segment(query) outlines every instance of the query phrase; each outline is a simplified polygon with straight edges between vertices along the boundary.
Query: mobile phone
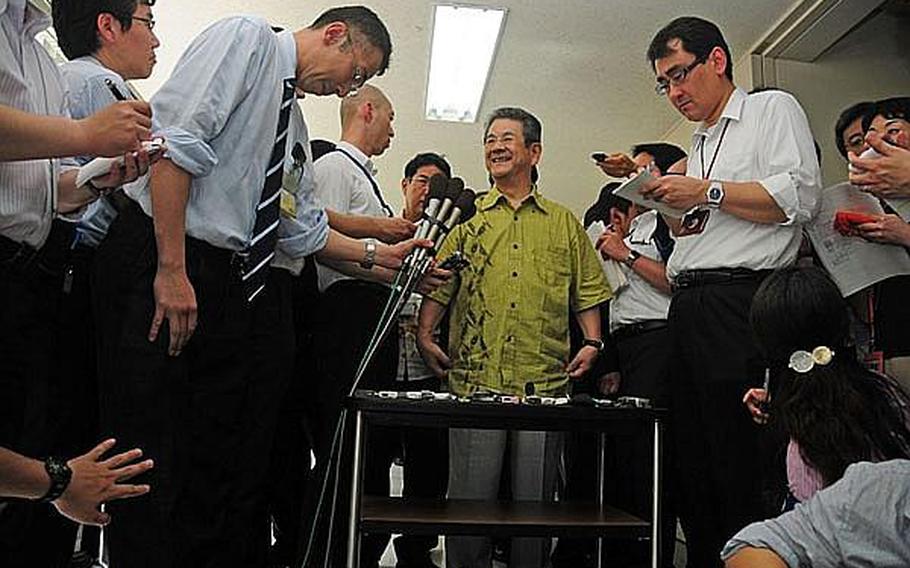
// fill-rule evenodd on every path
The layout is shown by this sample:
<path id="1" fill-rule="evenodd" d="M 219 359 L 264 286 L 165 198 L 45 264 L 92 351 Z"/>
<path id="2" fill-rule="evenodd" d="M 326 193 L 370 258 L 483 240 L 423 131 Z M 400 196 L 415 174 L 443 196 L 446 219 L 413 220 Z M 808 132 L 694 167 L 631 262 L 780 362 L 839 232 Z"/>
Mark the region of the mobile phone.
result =
<path id="1" fill-rule="evenodd" d="M 601 152 L 591 153 L 591 158 L 596 162 L 602 162 L 606 160 L 607 158 L 607 154 Z"/>
<path id="2" fill-rule="evenodd" d="M 438 265 L 438 268 L 451 271 L 458 272 L 468 266 L 469 262 L 460 251 L 455 251 Z"/>
<path id="3" fill-rule="evenodd" d="M 159 152 L 164 148 L 164 139 L 159 137 L 149 141 L 144 141 L 142 144 L 142 149 L 146 151 L 150 157 Z"/>

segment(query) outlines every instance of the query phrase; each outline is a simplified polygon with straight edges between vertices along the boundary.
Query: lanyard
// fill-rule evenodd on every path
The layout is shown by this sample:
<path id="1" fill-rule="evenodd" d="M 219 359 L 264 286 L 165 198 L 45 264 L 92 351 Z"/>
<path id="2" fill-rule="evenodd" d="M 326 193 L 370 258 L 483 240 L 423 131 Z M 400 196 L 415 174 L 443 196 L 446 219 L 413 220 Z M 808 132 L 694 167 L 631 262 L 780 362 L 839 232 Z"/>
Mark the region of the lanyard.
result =
<path id="1" fill-rule="evenodd" d="M 724 123 L 719 140 L 715 148 L 711 161 L 707 170 L 705 170 L 704 155 L 704 147 L 707 140 L 707 136 L 703 137 L 699 148 L 701 168 L 702 175 L 702 179 L 709 179 L 717 158 L 726 133 L 730 123 L 730 118 L 724 118 Z"/>
<path id="2" fill-rule="evenodd" d="M 364 165 L 359 162 L 356 158 L 344 149 L 336 147 L 335 150 L 345 155 L 363 174 L 369 182 L 373 190 L 375 196 L 378 200 L 381 206 L 389 217 L 395 217 L 395 215 L 391 208 L 385 201 L 383 198 L 381 190 L 373 177 L 369 172 Z"/>

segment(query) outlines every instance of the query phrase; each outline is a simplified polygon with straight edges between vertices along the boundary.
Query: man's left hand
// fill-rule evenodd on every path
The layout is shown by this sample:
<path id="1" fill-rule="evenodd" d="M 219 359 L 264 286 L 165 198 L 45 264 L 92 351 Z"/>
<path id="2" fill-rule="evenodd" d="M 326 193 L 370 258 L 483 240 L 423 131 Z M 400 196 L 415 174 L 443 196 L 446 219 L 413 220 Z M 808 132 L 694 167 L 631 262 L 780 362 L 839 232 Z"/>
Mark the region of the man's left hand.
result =
<path id="1" fill-rule="evenodd" d="M 906 247 L 910 247 L 910 225 L 897 215 L 891 214 L 881 215 L 875 222 L 863 223 L 856 226 L 859 236 L 869 241 L 888 244 L 894 244 Z"/>
<path id="2" fill-rule="evenodd" d="M 146 150 L 140 150 L 140 151 L 123 155 L 123 164 L 112 163 L 109 171 L 106 175 L 97 177 L 92 180 L 92 185 L 101 189 L 113 189 L 134 181 L 148 172 L 150 165 L 159 159 L 163 152 L 156 152 L 151 158 Z"/>
<path id="3" fill-rule="evenodd" d="M 414 248 L 433 248 L 433 242 L 427 239 L 409 239 L 393 245 L 386 245 L 381 243 L 377 243 L 375 263 L 380 266 L 394 270 L 399 268 L 403 263 L 404 260 Z"/>
<path id="4" fill-rule="evenodd" d="M 705 197 L 710 181 L 686 176 L 672 175 L 656 178 L 644 186 L 640 191 L 642 195 L 666 204 L 675 209 L 686 211 L 697 205 L 703 204 L 707 201 Z"/>
<path id="5" fill-rule="evenodd" d="M 599 351 L 594 346 L 583 346 L 577 353 L 573 359 L 565 369 L 570 379 L 577 379 L 581 377 L 592 368 L 594 362 L 599 355 Z"/>
<path id="6" fill-rule="evenodd" d="M 434 267 L 425 274 L 419 283 L 417 289 L 418 292 L 425 295 L 430 293 L 449 282 L 454 275 L 454 272 Z"/>

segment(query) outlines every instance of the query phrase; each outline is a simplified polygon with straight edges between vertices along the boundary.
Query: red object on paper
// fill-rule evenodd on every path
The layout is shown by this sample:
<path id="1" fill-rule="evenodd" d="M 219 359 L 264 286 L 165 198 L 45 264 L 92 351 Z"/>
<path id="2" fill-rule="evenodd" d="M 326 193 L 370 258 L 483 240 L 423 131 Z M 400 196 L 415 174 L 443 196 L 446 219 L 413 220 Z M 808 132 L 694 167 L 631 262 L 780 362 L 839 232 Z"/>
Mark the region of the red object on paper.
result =
<path id="1" fill-rule="evenodd" d="M 851 211 L 837 211 L 834 218 L 833 227 L 840 233 L 845 236 L 855 236 L 858 234 L 856 230 L 857 225 L 876 221 L 877 217 L 869 214 Z"/>

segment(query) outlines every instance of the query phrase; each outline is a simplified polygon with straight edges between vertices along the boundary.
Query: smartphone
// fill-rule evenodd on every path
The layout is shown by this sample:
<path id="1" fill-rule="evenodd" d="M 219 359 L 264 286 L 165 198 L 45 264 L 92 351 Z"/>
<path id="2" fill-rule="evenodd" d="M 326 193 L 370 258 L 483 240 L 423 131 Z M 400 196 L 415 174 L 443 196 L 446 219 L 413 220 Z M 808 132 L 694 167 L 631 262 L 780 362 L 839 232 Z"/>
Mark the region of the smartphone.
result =
<path id="1" fill-rule="evenodd" d="M 591 158 L 596 162 L 602 162 L 606 160 L 607 158 L 607 154 L 601 152 L 591 153 Z"/>
<path id="2" fill-rule="evenodd" d="M 460 251 L 455 251 L 448 257 L 441 262 L 438 266 L 440 269 L 458 272 L 468 266 L 469 262 Z"/>

